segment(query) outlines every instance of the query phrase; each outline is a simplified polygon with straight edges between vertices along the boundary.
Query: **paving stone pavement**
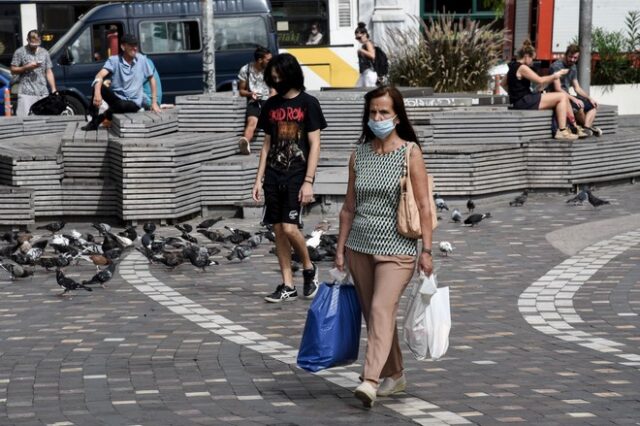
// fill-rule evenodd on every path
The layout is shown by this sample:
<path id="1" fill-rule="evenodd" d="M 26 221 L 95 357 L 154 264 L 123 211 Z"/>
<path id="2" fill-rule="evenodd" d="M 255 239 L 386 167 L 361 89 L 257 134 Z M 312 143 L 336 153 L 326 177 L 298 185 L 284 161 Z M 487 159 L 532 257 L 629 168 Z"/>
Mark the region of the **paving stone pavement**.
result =
<path id="1" fill-rule="evenodd" d="M 295 367 L 295 356 L 310 301 L 301 300 L 284 304 L 267 304 L 261 299 L 279 283 L 276 258 L 269 253 L 270 243 L 259 247 L 248 261 L 230 263 L 220 255 L 221 264 L 203 273 L 186 264 L 173 270 L 150 264 L 135 250 L 125 257 L 109 287 L 60 299 L 54 274 L 39 271 L 33 279 L 11 282 L 0 273 L 0 425 L 136 425 L 459 424 L 512 424 L 571 425 L 640 424 L 640 224 L 635 227 L 640 209 L 640 187 L 632 184 L 598 188 L 595 193 L 612 201 L 612 205 L 599 208 L 566 205 L 564 193 L 533 193 L 522 208 L 508 208 L 507 197 L 478 201 L 477 211 L 491 211 L 492 218 L 471 229 L 448 222 L 445 214 L 433 242 L 448 240 L 456 247 L 452 257 L 435 256 L 440 285 L 450 285 L 453 326 L 448 354 L 440 361 L 417 362 L 404 346 L 408 393 L 380 399 L 374 409 L 366 411 L 352 395 L 361 364 L 311 374 Z M 73 278 L 89 278 L 94 266 L 83 263 L 66 271 Z M 227 223 L 250 229 L 259 229 L 252 221 L 229 219 Z M 329 262 L 320 263 L 321 279 L 328 279 Z M 161 233 L 172 234 L 172 228 L 163 228 Z M 401 302 L 401 322 L 406 300 Z"/>

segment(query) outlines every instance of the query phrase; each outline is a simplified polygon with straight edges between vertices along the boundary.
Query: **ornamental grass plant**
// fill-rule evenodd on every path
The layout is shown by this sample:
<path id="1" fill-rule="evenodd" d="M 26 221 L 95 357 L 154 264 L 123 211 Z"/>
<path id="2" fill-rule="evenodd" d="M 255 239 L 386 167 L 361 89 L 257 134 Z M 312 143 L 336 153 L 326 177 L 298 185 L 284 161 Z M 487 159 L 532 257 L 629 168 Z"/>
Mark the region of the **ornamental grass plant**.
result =
<path id="1" fill-rule="evenodd" d="M 490 70 L 501 58 L 504 32 L 494 30 L 468 18 L 454 19 L 452 15 L 444 14 L 426 23 L 415 17 L 418 22 L 416 29 L 404 30 L 393 29 L 388 31 L 388 37 L 395 50 L 389 52 L 390 62 L 389 80 L 394 84 L 402 86 L 414 86 L 433 87 L 436 92 L 456 92 L 486 90 Z"/>

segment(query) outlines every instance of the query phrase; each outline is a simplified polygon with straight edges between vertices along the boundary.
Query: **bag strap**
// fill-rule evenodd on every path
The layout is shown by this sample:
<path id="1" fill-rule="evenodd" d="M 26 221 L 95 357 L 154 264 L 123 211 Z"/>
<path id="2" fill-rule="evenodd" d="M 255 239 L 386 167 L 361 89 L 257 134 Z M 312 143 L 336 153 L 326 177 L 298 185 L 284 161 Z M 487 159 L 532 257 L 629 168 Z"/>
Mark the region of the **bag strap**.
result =
<path id="1" fill-rule="evenodd" d="M 408 177 L 410 172 L 410 154 L 412 149 L 415 144 L 414 142 L 407 142 L 406 145 L 405 157 L 403 167 L 403 174 L 401 174 L 405 177 Z"/>

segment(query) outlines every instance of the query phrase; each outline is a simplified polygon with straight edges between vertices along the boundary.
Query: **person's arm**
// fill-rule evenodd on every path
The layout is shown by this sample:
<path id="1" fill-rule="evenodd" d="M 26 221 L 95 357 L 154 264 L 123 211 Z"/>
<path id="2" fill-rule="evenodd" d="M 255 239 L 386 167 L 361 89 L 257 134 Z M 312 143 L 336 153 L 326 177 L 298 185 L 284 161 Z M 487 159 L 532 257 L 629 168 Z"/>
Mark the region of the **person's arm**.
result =
<path id="1" fill-rule="evenodd" d="M 410 176 L 414 197 L 418 207 L 420 219 L 422 235 L 422 251 L 419 257 L 419 269 L 428 276 L 432 274 L 433 268 L 432 255 L 424 249 L 432 250 L 432 227 L 431 206 L 432 200 L 428 190 L 428 181 L 427 172 L 421 150 L 417 146 L 410 151 Z"/>
<path id="2" fill-rule="evenodd" d="M 508 81 L 507 74 L 505 74 L 502 78 L 500 84 L 504 91 L 508 93 Z"/>
<path id="3" fill-rule="evenodd" d="M 598 104 L 596 100 L 590 96 L 587 92 L 583 90 L 579 83 L 577 79 L 572 80 L 572 85 L 577 95 L 581 96 L 589 100 L 594 107 L 597 108 Z M 582 103 L 579 99 L 575 98 L 574 102 L 578 101 L 581 103 L 577 104 L 582 106 L 580 107 L 583 107 Z"/>
<path id="4" fill-rule="evenodd" d="M 355 171 L 354 167 L 355 163 L 355 151 L 350 157 L 348 169 L 348 179 L 347 190 L 342 208 L 339 214 L 339 229 L 335 256 L 334 263 L 336 268 L 341 271 L 344 271 L 345 265 L 345 247 L 352 225 L 355 214 L 356 203 L 355 190 Z"/>
<path id="5" fill-rule="evenodd" d="M 525 65 L 523 65 L 518 68 L 518 72 L 521 77 L 525 78 L 530 81 L 537 84 L 546 86 L 554 81 L 567 74 L 569 70 L 565 69 L 555 72 L 551 75 L 542 77 L 540 76 L 530 68 Z"/>
<path id="6" fill-rule="evenodd" d="M 36 62 L 31 62 L 22 66 L 12 65 L 14 64 L 11 65 L 10 70 L 12 74 L 19 75 L 29 72 L 39 67 L 41 65 Z"/>
<path id="7" fill-rule="evenodd" d="M 50 68 L 46 70 L 46 78 L 52 93 L 58 92 L 57 91 L 54 75 L 52 69 Z"/>
<path id="8" fill-rule="evenodd" d="M 320 129 L 316 130 L 308 133 L 308 140 L 310 147 L 307 163 L 307 169 L 303 184 L 299 192 L 298 200 L 304 205 L 313 202 L 313 183 L 315 179 L 315 175 L 320 154 Z"/>
<path id="9" fill-rule="evenodd" d="M 161 112 L 161 110 L 158 104 L 157 99 L 157 83 L 154 76 L 152 75 L 149 79 L 150 86 L 151 90 L 151 95 L 150 106 L 152 111 L 157 113 Z"/>
<path id="10" fill-rule="evenodd" d="M 372 42 L 371 41 L 367 41 L 364 46 L 366 47 L 359 49 L 358 53 L 369 59 L 374 60 L 375 58 L 375 49 Z"/>
<path id="11" fill-rule="evenodd" d="M 238 91 L 240 96 L 249 98 L 253 98 L 254 94 L 252 91 L 248 90 L 248 84 L 246 80 L 240 79 L 238 81 Z"/>
<path id="12" fill-rule="evenodd" d="M 103 82 L 104 78 L 106 78 L 109 74 L 109 70 L 102 68 L 96 75 L 93 84 L 94 90 L 93 101 L 93 105 L 99 108 L 102 103 L 101 89 Z"/>
<path id="13" fill-rule="evenodd" d="M 261 197 L 261 192 L 263 184 L 264 176 L 266 169 L 266 165 L 267 157 L 270 147 L 271 136 L 265 132 L 264 140 L 262 146 L 260 153 L 259 164 L 252 192 L 252 197 L 254 201 L 259 202 Z"/>

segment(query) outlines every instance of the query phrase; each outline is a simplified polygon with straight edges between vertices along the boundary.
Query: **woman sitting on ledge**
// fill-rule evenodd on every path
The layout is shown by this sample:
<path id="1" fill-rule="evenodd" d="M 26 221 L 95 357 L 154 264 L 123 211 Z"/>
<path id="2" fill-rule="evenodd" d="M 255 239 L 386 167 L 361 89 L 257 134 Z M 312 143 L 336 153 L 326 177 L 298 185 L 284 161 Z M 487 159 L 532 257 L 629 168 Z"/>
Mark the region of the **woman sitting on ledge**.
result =
<path id="1" fill-rule="evenodd" d="M 508 92 L 510 101 L 514 109 L 523 110 L 545 110 L 554 109 L 559 127 L 553 138 L 561 140 L 576 140 L 579 136 L 572 133 L 567 126 L 567 118 L 574 123 L 576 118 L 573 118 L 568 94 L 557 92 L 549 93 L 531 92 L 531 83 L 544 87 L 567 73 L 566 69 L 554 73 L 548 76 L 542 77 L 530 68 L 536 55 L 535 50 L 529 40 L 525 40 L 521 48 L 517 53 L 517 60 L 510 63 L 508 73 L 503 77 L 501 85 Z"/>

